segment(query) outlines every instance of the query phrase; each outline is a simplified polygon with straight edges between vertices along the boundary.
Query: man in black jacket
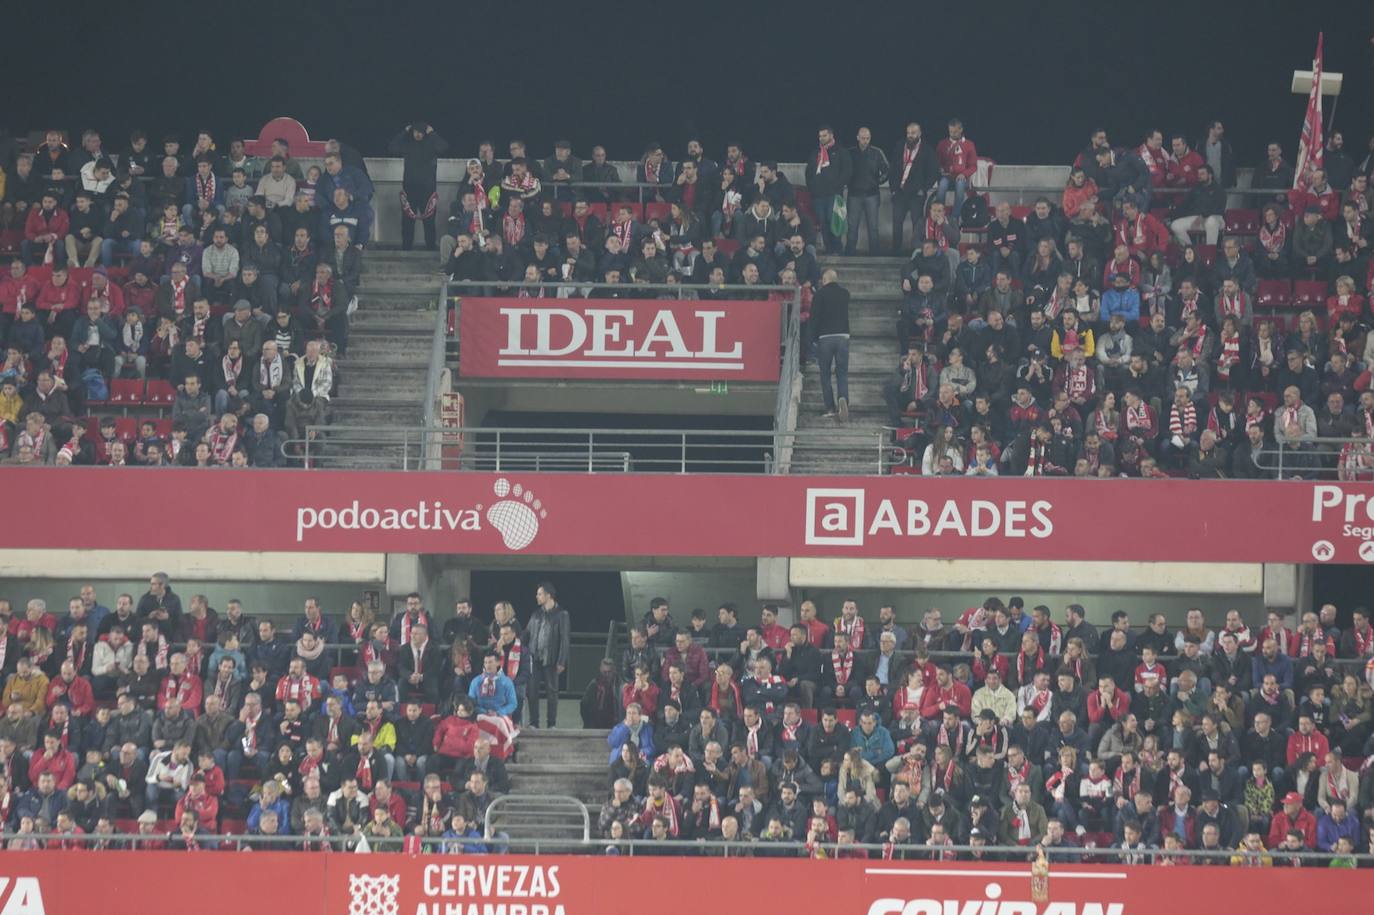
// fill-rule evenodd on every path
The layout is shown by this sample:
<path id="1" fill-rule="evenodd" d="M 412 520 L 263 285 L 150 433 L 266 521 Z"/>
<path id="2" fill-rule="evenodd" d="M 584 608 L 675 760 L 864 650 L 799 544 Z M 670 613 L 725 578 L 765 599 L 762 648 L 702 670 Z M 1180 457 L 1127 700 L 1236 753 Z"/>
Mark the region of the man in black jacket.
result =
<path id="1" fill-rule="evenodd" d="M 779 672 L 788 686 L 789 697 L 799 699 L 803 708 L 814 708 L 815 695 L 821 681 L 822 659 L 817 648 L 810 644 L 808 628 L 801 624 L 794 624 L 789 631 L 789 640 L 779 661 Z"/>
<path id="2" fill-rule="evenodd" d="M 867 223 L 868 255 L 879 255 L 879 232 L 878 227 L 879 189 L 888 177 L 889 163 L 883 151 L 871 143 L 871 131 L 866 127 L 861 127 L 857 134 L 857 146 L 850 151 L 853 167 L 848 197 L 849 217 L 846 256 L 856 255 L 860 222 Z"/>
<path id="3" fill-rule="evenodd" d="M 547 720 L 549 728 L 556 727 L 558 711 L 559 678 L 566 669 L 570 654 L 570 615 L 557 603 L 554 586 L 546 582 L 539 585 L 536 592 L 536 600 L 540 608 L 531 618 L 525 636 L 525 643 L 529 648 L 531 660 L 531 677 L 528 696 L 529 726 L 539 728 L 539 699 L 542 691 L 549 702 Z"/>
<path id="4" fill-rule="evenodd" d="M 401 197 L 401 222 L 402 248 L 407 251 L 413 248 L 416 221 L 423 223 L 427 249 L 436 250 L 437 170 L 437 159 L 449 150 L 447 142 L 434 131 L 432 125 L 418 121 L 410 124 L 391 141 L 391 153 L 403 158 L 403 173 Z"/>
<path id="5" fill-rule="evenodd" d="M 836 271 L 827 268 L 822 275 L 820 288 L 813 299 L 810 321 L 811 331 L 817 342 L 821 386 L 826 416 L 838 416 L 840 422 L 848 422 L 849 298 L 849 291 L 838 284 Z M 835 385 L 838 389 L 838 400 L 830 384 L 833 364 Z"/>
<path id="6" fill-rule="evenodd" d="M 827 124 L 818 128 L 818 148 L 808 161 L 805 170 L 806 185 L 811 194 L 812 204 L 827 253 L 839 255 L 842 251 L 842 240 L 833 232 L 831 216 L 835 197 L 843 194 L 852 177 L 852 164 L 849 151 L 837 145 L 832 129 Z"/>
<path id="7" fill-rule="evenodd" d="M 904 142 L 896 149 L 890 160 L 889 183 L 892 195 L 893 219 L 893 254 L 904 255 L 903 238 L 905 223 L 909 216 L 915 238 L 920 237 L 923 223 L 926 199 L 939 174 L 933 146 L 924 143 L 921 127 L 917 122 L 906 124 Z"/>
<path id="8" fill-rule="evenodd" d="M 1186 247 L 1192 244 L 1189 232 L 1201 228 L 1205 234 L 1206 244 L 1215 247 L 1225 223 L 1226 197 L 1224 193 L 1217 184 L 1209 166 L 1203 165 L 1196 169 L 1198 183 L 1191 188 L 1175 210 L 1175 218 L 1171 222 L 1170 227 L 1179 244 Z"/>

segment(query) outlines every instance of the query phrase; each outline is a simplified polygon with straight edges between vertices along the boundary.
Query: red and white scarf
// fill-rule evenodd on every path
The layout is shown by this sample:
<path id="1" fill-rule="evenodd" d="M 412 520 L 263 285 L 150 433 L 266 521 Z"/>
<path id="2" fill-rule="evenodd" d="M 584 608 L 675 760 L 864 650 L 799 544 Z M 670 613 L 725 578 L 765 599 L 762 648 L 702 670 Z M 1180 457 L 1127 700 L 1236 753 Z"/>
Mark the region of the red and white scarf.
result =
<path id="1" fill-rule="evenodd" d="M 854 661 L 854 655 L 852 651 L 842 655 L 837 651 L 832 650 L 832 665 L 837 685 L 846 685 L 852 673 Z"/>
<path id="2" fill-rule="evenodd" d="M 816 169 L 817 173 L 830 165 L 830 150 L 834 145 L 833 138 L 831 142 L 819 147 L 817 156 Z"/>
<path id="3" fill-rule="evenodd" d="M 668 837 L 677 837 L 680 831 L 680 827 L 677 807 L 672 797 L 666 794 L 661 802 L 656 803 L 652 797 L 646 797 L 642 819 L 651 822 L 653 818 L 662 816 L 668 823 Z"/>
<path id="4" fill-rule="evenodd" d="M 944 220 L 937 222 L 930 217 L 927 217 L 925 223 L 925 233 L 923 238 L 935 241 L 937 245 L 937 249 L 942 252 L 948 250 L 949 244 L 948 236 L 944 230 L 946 223 Z"/>
<path id="5" fill-rule="evenodd" d="M 1240 338 L 1238 333 L 1221 337 L 1220 346 L 1220 351 L 1217 358 L 1218 376 L 1224 379 L 1229 379 L 1231 369 L 1240 362 Z"/>
<path id="6" fill-rule="evenodd" d="M 843 616 L 836 618 L 834 625 L 834 632 L 843 633 L 849 637 L 849 647 L 851 651 L 862 650 L 865 628 L 863 618 L 856 614 L 852 621 L 846 622 Z"/>
<path id="7" fill-rule="evenodd" d="M 503 660 L 502 667 L 508 677 L 513 681 L 517 677 L 522 660 L 522 647 L 518 637 L 509 644 L 503 651 Z"/>
<path id="8" fill-rule="evenodd" d="M 502 235 L 507 245 L 516 246 L 521 243 L 526 233 L 526 221 L 523 213 L 513 216 L 509 212 L 502 217 Z"/>
<path id="9" fill-rule="evenodd" d="M 309 303 L 311 310 L 318 315 L 330 311 L 332 304 L 333 284 L 331 279 L 322 284 L 318 281 L 312 281 L 311 296 Z"/>
<path id="10" fill-rule="evenodd" d="M 170 281 L 170 286 L 173 296 L 173 307 L 175 314 L 179 317 L 185 312 L 186 306 L 186 291 L 189 283 L 189 279 L 183 279 L 179 284 L 174 280 Z"/>
<path id="11" fill-rule="evenodd" d="M 261 714 L 248 718 L 245 722 L 245 732 L 243 740 L 243 745 L 250 755 L 254 754 L 257 749 L 257 726 L 261 718 Z"/>
<path id="12" fill-rule="evenodd" d="M 1170 411 L 1169 430 L 1172 436 L 1190 436 L 1197 427 L 1196 407 L 1192 402 L 1188 403 L 1181 407 L 1175 403 Z"/>
<path id="13" fill-rule="evenodd" d="M 643 164 L 646 184 L 658 184 L 661 165 L 654 164 L 651 159 L 646 157 Z"/>
<path id="14" fill-rule="evenodd" d="M 1259 240 L 1265 251 L 1271 254 L 1281 254 L 1286 242 L 1286 227 L 1281 220 L 1272 230 L 1266 225 L 1262 225 L 1259 231 Z"/>
<path id="15" fill-rule="evenodd" d="M 373 776 L 370 755 L 360 755 L 359 760 L 355 773 L 359 789 L 366 792 L 371 792 L 373 787 Z"/>
<path id="16" fill-rule="evenodd" d="M 1067 373 L 1066 382 L 1066 387 L 1071 401 L 1081 401 L 1085 399 L 1089 391 L 1090 376 L 1086 364 L 1076 368 L 1070 367 Z"/>
<path id="17" fill-rule="evenodd" d="M 901 180 L 901 186 L 905 187 L 908 178 L 915 159 L 920 152 L 922 141 L 917 139 L 915 146 L 904 145 L 903 150 L 903 166 Z"/>
<path id="18" fill-rule="evenodd" d="M 1024 650 L 1018 653 L 1016 662 L 1018 683 L 1027 683 L 1026 656 Z M 1044 651 L 1036 652 L 1032 674 L 1037 673 L 1044 670 L 1046 664 Z"/>
<path id="19" fill-rule="evenodd" d="M 1371 654 L 1374 649 L 1374 627 L 1368 627 L 1362 632 L 1358 629 L 1352 629 L 1352 633 L 1355 643 L 1357 657 L 1364 657 Z M 3 651 L 0 649 L 0 664 L 3 664 Z"/>
<path id="20" fill-rule="evenodd" d="M 1244 318 L 1244 303 L 1243 294 L 1228 295 L 1223 292 L 1218 296 L 1218 310 L 1222 318 L 1229 316 L 1239 319 Z"/>
<path id="21" fill-rule="evenodd" d="M 198 174 L 195 177 L 195 185 L 198 200 L 205 201 L 211 203 L 215 200 L 217 183 L 216 178 L 212 171 L 204 177 Z"/>

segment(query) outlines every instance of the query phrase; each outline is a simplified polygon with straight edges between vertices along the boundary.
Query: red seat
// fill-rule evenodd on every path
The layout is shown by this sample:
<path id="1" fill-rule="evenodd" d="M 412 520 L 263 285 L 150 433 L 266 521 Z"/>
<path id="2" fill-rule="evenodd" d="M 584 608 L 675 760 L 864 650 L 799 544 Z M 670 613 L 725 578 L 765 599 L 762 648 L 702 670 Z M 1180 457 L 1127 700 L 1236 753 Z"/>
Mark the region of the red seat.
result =
<path id="1" fill-rule="evenodd" d="M 838 709 L 836 712 L 837 721 L 852 729 L 857 723 L 857 712 L 852 709 Z"/>
<path id="2" fill-rule="evenodd" d="M 812 200 L 810 192 L 804 188 L 797 188 L 795 191 L 795 198 L 799 211 L 807 215 L 814 221 L 816 219 Z"/>
<path id="3" fill-rule="evenodd" d="M 671 213 L 670 204 L 665 202 L 649 202 L 644 205 L 644 222 L 656 219 L 662 224 L 666 222 L 669 218 Z"/>
<path id="4" fill-rule="evenodd" d="M 1013 205 L 1011 208 L 1011 214 L 1013 218 L 1024 220 L 1033 210 L 1033 207 L 1029 205 Z"/>
<path id="5" fill-rule="evenodd" d="M 241 835 L 247 833 L 247 825 L 246 820 L 226 818 L 220 822 L 220 833 L 226 835 Z"/>
<path id="6" fill-rule="evenodd" d="M 336 666 L 331 668 L 330 675 L 331 682 L 337 676 L 341 674 L 347 676 L 351 682 L 358 674 L 358 668 L 354 666 Z"/>
<path id="7" fill-rule="evenodd" d="M 395 789 L 416 792 L 420 790 L 420 783 L 413 781 L 396 781 L 392 784 Z"/>
<path id="8" fill-rule="evenodd" d="M 100 417 L 94 416 L 86 416 L 80 420 L 85 428 L 85 437 L 94 442 L 99 436 L 99 429 Z"/>
<path id="9" fill-rule="evenodd" d="M 816 709 L 812 708 L 804 708 L 799 710 L 802 720 L 812 725 L 818 724 L 818 713 Z"/>
<path id="10" fill-rule="evenodd" d="M 153 379 L 148 381 L 146 392 L 144 396 L 144 403 L 151 406 L 171 406 L 176 398 L 176 390 L 168 380 Z"/>
<path id="11" fill-rule="evenodd" d="M 135 440 L 137 436 L 138 419 L 135 417 L 121 416 L 116 418 L 115 423 L 116 438 L 129 442 Z"/>
<path id="12" fill-rule="evenodd" d="M 1271 412 L 1276 409 L 1279 402 L 1279 398 L 1277 392 L 1265 391 L 1249 391 L 1246 398 L 1252 397 L 1258 399 L 1264 406 L 1267 411 Z"/>
<path id="13" fill-rule="evenodd" d="M 1199 260 L 1209 268 L 1214 268 L 1217 254 L 1217 247 L 1214 245 L 1201 244 L 1196 246 L 1196 250 Z"/>
<path id="14" fill-rule="evenodd" d="M 114 819 L 113 824 L 115 831 L 119 833 L 132 834 L 137 833 L 138 823 L 136 819 Z"/>
<path id="15" fill-rule="evenodd" d="M 108 403 L 112 405 L 131 406 L 141 405 L 144 401 L 145 391 L 145 382 L 141 379 L 132 379 L 116 378 L 111 382 Z"/>
<path id="16" fill-rule="evenodd" d="M 430 716 L 435 713 L 436 705 L 428 703 L 423 703 L 421 706 L 421 714 L 425 716 Z"/>
<path id="17" fill-rule="evenodd" d="M 572 214 L 573 204 L 570 200 L 569 201 L 561 202 L 555 204 L 560 215 L 564 218 L 569 218 Z"/>
<path id="18" fill-rule="evenodd" d="M 732 257 L 738 251 L 741 246 L 740 240 L 735 239 L 725 238 L 717 239 L 717 248 L 720 254 L 727 257 Z"/>
<path id="19" fill-rule="evenodd" d="M 165 439 L 170 437 L 172 432 L 173 422 L 172 418 L 161 418 L 154 421 L 155 425 L 155 434 L 160 438 Z"/>
<path id="20" fill-rule="evenodd" d="M 1248 209 L 1227 209 L 1225 213 L 1226 232 L 1230 234 L 1251 235 L 1258 235 L 1260 215 L 1258 210 Z"/>
<path id="21" fill-rule="evenodd" d="M 1293 291 L 1291 282 L 1287 280 L 1260 280 L 1257 287 L 1256 306 L 1262 308 L 1273 308 L 1286 307 L 1292 300 Z"/>
<path id="22" fill-rule="evenodd" d="M 608 220 L 608 211 L 607 204 L 598 202 L 593 202 L 588 204 L 588 211 L 589 215 L 595 216 L 604 223 Z"/>
<path id="23" fill-rule="evenodd" d="M 1301 308 L 1323 308 L 1327 294 L 1327 285 L 1324 281 L 1316 280 L 1298 280 L 1294 284 L 1293 306 Z"/>

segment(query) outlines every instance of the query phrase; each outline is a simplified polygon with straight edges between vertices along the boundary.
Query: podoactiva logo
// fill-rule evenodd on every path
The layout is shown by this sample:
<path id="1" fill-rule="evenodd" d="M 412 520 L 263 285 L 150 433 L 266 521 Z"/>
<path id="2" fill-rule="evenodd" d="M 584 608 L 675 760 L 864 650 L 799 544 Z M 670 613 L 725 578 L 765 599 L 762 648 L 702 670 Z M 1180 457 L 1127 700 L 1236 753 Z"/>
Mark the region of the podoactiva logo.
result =
<path id="1" fill-rule="evenodd" d="M 341 530 L 353 532 L 380 531 L 421 531 L 439 534 L 479 534 L 489 528 L 497 532 L 506 548 L 512 551 L 523 551 L 536 540 L 542 521 L 548 517 L 548 508 L 536 494 L 519 483 L 500 477 L 493 483 L 494 501 L 488 505 L 452 506 L 439 499 L 418 501 L 405 506 L 365 504 L 359 500 L 336 506 L 298 506 L 296 513 L 296 543 L 305 543 L 312 532 Z"/>

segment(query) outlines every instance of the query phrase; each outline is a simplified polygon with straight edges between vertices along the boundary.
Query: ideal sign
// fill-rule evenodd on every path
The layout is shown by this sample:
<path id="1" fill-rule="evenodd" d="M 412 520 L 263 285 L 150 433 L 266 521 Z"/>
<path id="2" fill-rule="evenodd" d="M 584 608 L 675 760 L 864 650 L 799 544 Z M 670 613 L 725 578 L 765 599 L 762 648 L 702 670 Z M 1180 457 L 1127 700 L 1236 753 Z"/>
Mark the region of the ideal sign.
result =
<path id="1" fill-rule="evenodd" d="M 777 381 L 779 365 L 779 303 L 766 301 L 619 300 L 463 298 L 459 327 L 461 344 L 460 377 L 546 378 Z"/>

